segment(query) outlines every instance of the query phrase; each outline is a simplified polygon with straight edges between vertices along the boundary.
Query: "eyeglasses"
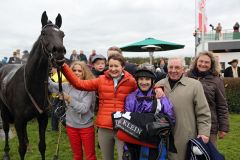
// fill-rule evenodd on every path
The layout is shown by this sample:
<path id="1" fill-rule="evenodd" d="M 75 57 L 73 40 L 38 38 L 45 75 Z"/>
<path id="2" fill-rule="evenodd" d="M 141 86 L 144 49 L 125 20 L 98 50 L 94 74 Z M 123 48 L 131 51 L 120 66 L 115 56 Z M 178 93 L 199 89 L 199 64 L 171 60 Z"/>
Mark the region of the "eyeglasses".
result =
<path id="1" fill-rule="evenodd" d="M 82 72 L 82 70 L 77 70 L 73 69 L 73 72 Z"/>

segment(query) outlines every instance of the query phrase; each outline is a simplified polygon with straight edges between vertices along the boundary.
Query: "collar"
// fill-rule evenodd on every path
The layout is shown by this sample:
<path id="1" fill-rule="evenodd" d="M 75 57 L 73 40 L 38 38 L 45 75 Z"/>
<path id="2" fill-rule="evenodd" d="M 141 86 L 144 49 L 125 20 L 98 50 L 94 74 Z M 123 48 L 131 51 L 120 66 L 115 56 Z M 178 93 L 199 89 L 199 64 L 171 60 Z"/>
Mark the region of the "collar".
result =
<path id="1" fill-rule="evenodd" d="M 186 86 L 187 84 L 187 76 L 186 78 L 183 74 L 182 76 L 176 83 L 176 84 L 181 83 L 181 84 Z M 169 77 L 167 75 L 167 80 L 169 83 Z"/>
<path id="2" fill-rule="evenodd" d="M 124 75 L 123 71 L 120 76 L 116 78 L 113 78 L 114 80 L 118 80 L 119 82 L 120 78 L 121 80 Z"/>
<path id="3" fill-rule="evenodd" d="M 211 74 L 209 74 L 203 77 L 200 76 L 199 78 L 195 73 L 194 75 L 193 71 L 189 71 L 187 74 L 187 78 L 188 77 L 196 79 L 202 79 L 203 78 L 207 79 L 211 79 L 215 76 Z"/>

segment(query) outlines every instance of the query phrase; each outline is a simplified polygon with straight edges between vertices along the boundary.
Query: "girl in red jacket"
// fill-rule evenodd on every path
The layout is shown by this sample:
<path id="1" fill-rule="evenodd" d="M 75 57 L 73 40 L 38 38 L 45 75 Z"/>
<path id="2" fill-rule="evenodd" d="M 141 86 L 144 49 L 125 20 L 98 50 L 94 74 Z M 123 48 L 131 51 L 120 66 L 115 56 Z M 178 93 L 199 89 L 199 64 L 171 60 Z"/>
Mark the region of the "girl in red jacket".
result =
<path id="1" fill-rule="evenodd" d="M 76 88 L 81 90 L 92 91 L 98 91 L 99 97 L 99 108 L 98 113 L 96 119 L 96 126 L 99 128 L 98 133 L 98 139 L 103 158 L 105 160 L 114 160 L 114 143 L 117 147 L 118 157 L 119 160 L 122 160 L 123 148 L 124 143 L 116 138 L 116 132 L 112 129 L 112 124 L 111 113 L 113 112 L 120 111 L 124 111 L 124 103 L 125 99 L 129 93 L 133 92 L 137 87 L 135 80 L 128 72 L 124 70 L 125 61 L 122 55 L 118 54 L 113 55 L 109 56 L 108 61 L 109 65 L 109 69 L 102 75 L 95 79 L 89 80 L 81 80 L 75 76 L 69 67 L 65 63 L 63 66 L 63 72 L 68 81 Z"/>

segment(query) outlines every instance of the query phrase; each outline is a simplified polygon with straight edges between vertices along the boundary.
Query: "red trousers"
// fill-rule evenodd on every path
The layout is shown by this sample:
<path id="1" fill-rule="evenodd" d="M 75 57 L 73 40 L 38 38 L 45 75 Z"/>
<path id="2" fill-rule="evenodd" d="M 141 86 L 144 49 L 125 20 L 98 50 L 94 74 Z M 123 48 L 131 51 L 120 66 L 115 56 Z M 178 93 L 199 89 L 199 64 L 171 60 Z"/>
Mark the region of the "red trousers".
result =
<path id="1" fill-rule="evenodd" d="M 85 153 L 86 157 L 86 160 L 96 160 L 95 143 L 95 136 L 94 127 L 92 126 L 88 128 L 74 128 L 67 126 L 66 125 L 66 129 L 67 133 L 70 143 L 74 158 L 74 160 L 83 160 L 83 152 L 82 145 L 84 148 Z"/>

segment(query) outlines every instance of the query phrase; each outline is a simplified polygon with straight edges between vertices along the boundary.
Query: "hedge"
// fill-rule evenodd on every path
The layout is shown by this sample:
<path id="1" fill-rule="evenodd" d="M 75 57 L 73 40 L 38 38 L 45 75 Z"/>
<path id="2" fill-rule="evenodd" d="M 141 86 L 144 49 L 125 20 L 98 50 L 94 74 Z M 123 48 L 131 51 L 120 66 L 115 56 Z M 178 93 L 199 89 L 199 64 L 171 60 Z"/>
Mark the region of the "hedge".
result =
<path id="1" fill-rule="evenodd" d="M 240 78 L 223 78 L 225 86 L 226 97 L 229 107 L 230 112 L 236 113 L 240 113 Z"/>

